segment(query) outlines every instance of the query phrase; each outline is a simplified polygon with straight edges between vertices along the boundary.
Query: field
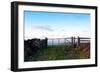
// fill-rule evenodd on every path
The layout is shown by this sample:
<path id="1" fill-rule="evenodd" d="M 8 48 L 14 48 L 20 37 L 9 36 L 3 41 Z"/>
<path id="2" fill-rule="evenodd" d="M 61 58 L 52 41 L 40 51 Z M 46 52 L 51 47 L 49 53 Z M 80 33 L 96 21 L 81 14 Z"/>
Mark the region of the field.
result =
<path id="1" fill-rule="evenodd" d="M 85 44 L 80 44 L 80 46 L 76 47 L 74 47 L 70 45 L 57 45 L 49 46 L 46 48 L 44 48 L 40 49 L 31 56 L 29 61 L 40 61 L 55 60 L 60 60 L 75 59 L 86 59 L 90 58 L 90 44 L 88 43 L 83 43 Z"/>

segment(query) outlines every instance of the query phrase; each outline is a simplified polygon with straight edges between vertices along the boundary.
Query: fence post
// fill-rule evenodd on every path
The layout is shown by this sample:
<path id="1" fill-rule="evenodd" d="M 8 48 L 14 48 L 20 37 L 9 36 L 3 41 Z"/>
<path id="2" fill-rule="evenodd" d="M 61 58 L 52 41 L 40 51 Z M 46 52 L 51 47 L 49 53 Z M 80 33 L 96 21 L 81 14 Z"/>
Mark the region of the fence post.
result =
<path id="1" fill-rule="evenodd" d="M 75 37 L 73 37 L 73 42 L 74 48 L 76 48 Z"/>
<path id="2" fill-rule="evenodd" d="M 80 39 L 78 35 L 77 42 L 77 47 L 80 46 Z"/>
<path id="3" fill-rule="evenodd" d="M 74 42 L 73 42 L 75 45 L 75 36 L 73 39 Z"/>
<path id="4" fill-rule="evenodd" d="M 48 38 L 46 36 L 45 41 L 45 48 L 47 48 L 47 43 L 48 45 L 47 41 L 48 43 Z"/>
<path id="5" fill-rule="evenodd" d="M 71 44 L 73 47 L 73 37 L 71 37 Z"/>

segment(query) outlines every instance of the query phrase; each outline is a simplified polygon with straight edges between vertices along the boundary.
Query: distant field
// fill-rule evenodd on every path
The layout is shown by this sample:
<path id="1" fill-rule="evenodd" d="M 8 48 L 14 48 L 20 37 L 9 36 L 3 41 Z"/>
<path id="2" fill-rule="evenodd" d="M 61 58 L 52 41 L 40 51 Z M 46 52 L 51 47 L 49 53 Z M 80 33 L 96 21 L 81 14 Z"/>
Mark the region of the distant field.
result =
<path id="1" fill-rule="evenodd" d="M 74 48 L 73 46 L 69 45 L 57 45 L 49 46 L 46 48 L 41 49 L 36 52 L 36 53 L 31 56 L 31 60 L 28 61 L 39 61 L 54 60 L 58 60 L 73 59 L 86 59 L 90 58 L 90 44 L 82 44 L 78 47 Z"/>

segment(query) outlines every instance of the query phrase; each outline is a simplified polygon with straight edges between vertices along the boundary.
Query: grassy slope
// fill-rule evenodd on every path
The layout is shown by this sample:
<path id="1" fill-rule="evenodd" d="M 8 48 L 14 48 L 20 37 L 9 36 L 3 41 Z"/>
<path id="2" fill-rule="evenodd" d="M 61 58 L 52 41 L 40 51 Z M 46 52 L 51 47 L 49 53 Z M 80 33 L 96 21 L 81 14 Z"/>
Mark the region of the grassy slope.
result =
<path id="1" fill-rule="evenodd" d="M 33 58 L 29 61 L 40 61 L 53 60 L 58 60 L 71 59 L 85 59 L 89 58 L 87 54 L 88 50 L 87 52 L 84 52 L 85 48 L 81 47 L 81 46 L 77 48 L 73 48 L 72 46 L 68 45 L 69 46 L 61 45 L 56 45 L 58 46 L 54 45 L 56 46 L 48 46 L 48 48 L 46 48 L 38 50 L 38 52 L 37 52 L 30 57 Z"/>

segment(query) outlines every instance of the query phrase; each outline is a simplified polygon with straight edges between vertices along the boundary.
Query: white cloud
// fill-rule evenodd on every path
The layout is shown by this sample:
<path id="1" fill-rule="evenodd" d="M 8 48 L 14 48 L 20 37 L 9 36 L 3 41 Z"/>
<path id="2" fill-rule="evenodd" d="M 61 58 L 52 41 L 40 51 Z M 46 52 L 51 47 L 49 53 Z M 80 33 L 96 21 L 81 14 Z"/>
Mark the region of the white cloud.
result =
<path id="1" fill-rule="evenodd" d="M 37 38 L 44 39 L 45 37 L 50 38 L 64 38 L 73 36 L 78 37 L 76 36 L 85 37 L 90 37 L 90 32 L 85 30 L 81 31 L 77 31 L 64 29 L 63 30 L 57 29 L 53 30 L 50 26 L 33 26 L 31 27 L 27 28 L 29 29 L 25 29 L 25 39 L 27 40 L 28 39 Z"/>
<path id="2" fill-rule="evenodd" d="M 49 26 L 32 26 L 32 29 L 41 30 L 49 31 L 53 31 L 53 29 Z"/>
<path id="3" fill-rule="evenodd" d="M 26 41 L 27 39 L 38 38 L 44 39 L 42 38 L 44 38 L 49 34 L 51 34 L 49 33 L 53 31 L 54 30 L 50 27 L 46 26 L 34 26 L 30 27 L 29 26 L 26 30 L 25 28 L 25 37 Z"/>

